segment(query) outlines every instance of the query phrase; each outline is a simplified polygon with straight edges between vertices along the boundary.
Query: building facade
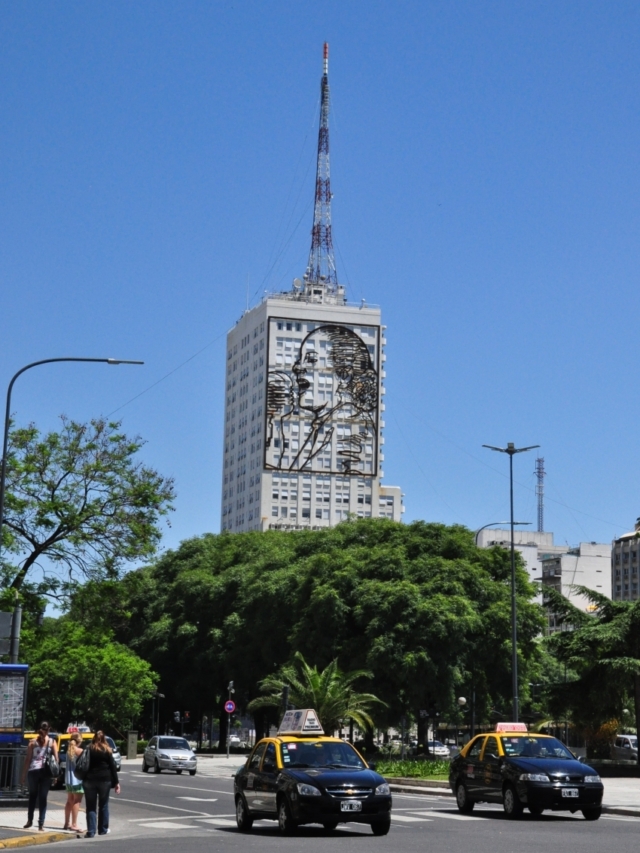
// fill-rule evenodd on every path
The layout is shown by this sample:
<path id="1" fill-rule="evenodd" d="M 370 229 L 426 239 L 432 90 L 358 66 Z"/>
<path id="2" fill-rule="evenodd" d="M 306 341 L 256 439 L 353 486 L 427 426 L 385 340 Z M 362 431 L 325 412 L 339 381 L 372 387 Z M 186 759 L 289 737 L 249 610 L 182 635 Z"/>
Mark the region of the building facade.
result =
<path id="1" fill-rule="evenodd" d="M 616 600 L 637 600 L 639 596 L 639 588 L 638 583 L 640 559 L 640 517 L 636 521 L 634 531 L 626 534 L 613 541 L 611 557 L 611 576 L 612 598 Z"/>
<path id="2" fill-rule="evenodd" d="M 569 550 L 569 546 L 558 545 L 554 544 L 554 534 L 549 532 L 542 532 L 522 530 L 514 530 L 514 548 L 522 555 L 531 582 L 540 582 L 542 575 L 542 562 L 545 558 L 562 554 Z M 476 540 L 479 547 L 487 548 L 495 546 L 510 548 L 511 536 L 510 529 L 492 529 L 486 528 L 478 532 Z"/>
<path id="3" fill-rule="evenodd" d="M 227 347 L 221 529 L 237 532 L 249 530 L 319 528 L 332 526 L 349 517 L 384 517 L 399 521 L 403 512 L 401 488 L 383 485 L 385 331 L 378 307 L 347 305 L 342 287 L 335 292 L 321 284 L 307 285 L 297 279 L 291 292 L 269 295 L 261 304 L 246 312 L 227 336 Z"/>
<path id="4" fill-rule="evenodd" d="M 581 542 L 577 547 L 569 549 L 565 554 L 548 556 L 542 559 L 543 602 L 547 601 L 544 594 L 545 588 L 553 588 L 569 599 L 574 606 L 586 611 L 594 609 L 594 605 L 574 588 L 578 586 L 585 587 L 610 598 L 612 594 L 611 573 L 611 545 L 602 543 L 589 543 Z M 553 611 L 553 607 L 548 607 L 549 633 L 563 629 L 562 621 Z"/>

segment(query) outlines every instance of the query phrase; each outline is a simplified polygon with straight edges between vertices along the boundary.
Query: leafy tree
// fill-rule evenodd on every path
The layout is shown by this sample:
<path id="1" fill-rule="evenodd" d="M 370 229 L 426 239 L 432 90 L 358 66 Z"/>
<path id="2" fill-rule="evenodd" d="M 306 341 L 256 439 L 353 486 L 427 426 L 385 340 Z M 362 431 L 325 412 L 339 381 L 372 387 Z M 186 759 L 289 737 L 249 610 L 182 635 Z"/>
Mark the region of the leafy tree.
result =
<path id="1" fill-rule="evenodd" d="M 151 663 L 160 676 L 168 706 L 184 707 L 184 696 L 199 715 L 219 708 L 221 719 L 227 681 L 233 679 L 240 708 L 258 696 L 257 685 L 267 676 L 292 661 L 297 650 L 319 672 L 336 659 L 342 669 L 368 670 L 373 674 L 372 692 L 384 702 L 369 712 L 379 726 L 396 725 L 402 715 L 435 705 L 443 712 L 454 705 L 459 690 L 468 695 L 475 685 L 478 721 L 491 715 L 491 708 L 511 703 L 510 573 L 508 552 L 500 548 L 488 550 L 476 548 L 472 533 L 464 527 L 417 522 L 408 526 L 377 518 L 345 522 L 330 530 L 207 535 L 186 541 L 153 564 L 126 576 L 126 611 L 130 614 L 116 636 Z M 517 577 L 520 672 L 524 686 L 541 653 L 537 639 L 544 623 L 542 609 L 532 600 L 536 591 L 519 563 Z"/>
<path id="2" fill-rule="evenodd" d="M 22 640 L 22 655 L 24 662 L 30 664 L 28 709 L 31 725 L 42 719 L 47 719 L 60 730 L 71 722 L 84 720 L 96 728 L 125 730 L 141 713 L 144 702 L 153 694 L 157 678 L 150 665 L 125 646 L 112 640 L 107 633 L 91 631 L 66 618 L 58 619 L 46 619 L 41 629 L 27 629 Z"/>
<path id="3" fill-rule="evenodd" d="M 573 675 L 572 680 L 556 685 L 552 700 L 552 709 L 558 714 L 569 711 L 574 721 L 586 732 L 590 758 L 596 756 L 603 726 L 621 718 L 623 709 L 629 698 L 635 700 L 636 726 L 640 732 L 640 601 L 613 601 L 590 589 L 578 586 L 575 590 L 589 600 L 595 608 L 591 614 L 581 611 L 556 591 L 550 591 L 549 598 L 555 612 L 563 621 L 569 630 L 556 632 L 549 640 L 550 647 L 559 660 L 567 665 Z"/>
<path id="4" fill-rule="evenodd" d="M 162 536 L 157 521 L 171 510 L 174 496 L 173 482 L 135 459 L 143 443 L 140 437 L 129 437 L 120 430 L 120 423 L 96 419 L 85 425 L 63 417 L 60 431 L 41 435 L 35 426 L 11 429 L 7 459 L 7 486 L 4 530 L 6 547 L 16 555 L 18 566 L 3 565 L 4 583 L 19 591 L 38 565 L 45 577 L 38 587 L 40 592 L 55 592 L 78 579 L 117 577 L 124 563 L 152 557 Z"/>
<path id="5" fill-rule="evenodd" d="M 249 703 L 248 710 L 255 710 L 266 707 L 281 707 L 284 687 L 289 686 L 289 700 L 296 708 L 314 708 L 326 732 L 331 733 L 342 727 L 347 720 L 352 721 L 362 730 L 373 727 L 373 721 L 369 712 L 374 704 L 383 704 L 374 694 L 357 692 L 353 685 L 359 679 L 372 677 L 372 673 L 365 670 L 358 670 L 346 673 L 341 671 L 336 660 L 331 661 L 321 672 L 307 663 L 301 653 L 296 652 L 294 665 L 283 666 L 278 674 L 268 676 L 261 681 L 260 688 L 265 695 L 257 697 Z"/>

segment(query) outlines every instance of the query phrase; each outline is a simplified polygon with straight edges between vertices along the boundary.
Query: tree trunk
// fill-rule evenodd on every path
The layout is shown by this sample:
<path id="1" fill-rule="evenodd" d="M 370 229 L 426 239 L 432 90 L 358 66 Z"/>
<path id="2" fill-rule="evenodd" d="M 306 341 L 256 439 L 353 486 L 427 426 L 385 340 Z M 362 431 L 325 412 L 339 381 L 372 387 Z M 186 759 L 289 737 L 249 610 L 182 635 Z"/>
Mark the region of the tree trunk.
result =
<path id="1" fill-rule="evenodd" d="M 426 738 L 426 725 L 428 721 L 425 717 L 422 716 L 418 708 L 417 719 L 417 745 L 416 754 L 420 755 L 424 754 Z"/>
<path id="2" fill-rule="evenodd" d="M 219 713 L 219 739 L 217 753 L 226 753 L 227 743 L 228 715 L 223 705 Z"/>

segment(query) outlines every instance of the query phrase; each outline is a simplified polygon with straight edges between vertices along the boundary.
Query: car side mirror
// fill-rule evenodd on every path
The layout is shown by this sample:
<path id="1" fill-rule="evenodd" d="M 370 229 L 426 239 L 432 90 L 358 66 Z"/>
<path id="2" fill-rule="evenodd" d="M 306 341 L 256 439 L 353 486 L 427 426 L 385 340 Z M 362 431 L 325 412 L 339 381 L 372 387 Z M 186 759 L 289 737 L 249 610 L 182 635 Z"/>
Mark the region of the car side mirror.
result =
<path id="1" fill-rule="evenodd" d="M 578 760 L 579 763 L 583 763 L 585 762 L 585 758 L 582 756 L 578 756 L 577 760 Z"/>
<path id="2" fill-rule="evenodd" d="M 157 748 L 155 746 L 155 745 L 149 745 L 151 746 L 148 748 L 153 749 Z"/>
<path id="3" fill-rule="evenodd" d="M 377 765 L 375 762 L 369 762 L 368 765 L 369 769 L 373 771 L 376 771 Z"/>

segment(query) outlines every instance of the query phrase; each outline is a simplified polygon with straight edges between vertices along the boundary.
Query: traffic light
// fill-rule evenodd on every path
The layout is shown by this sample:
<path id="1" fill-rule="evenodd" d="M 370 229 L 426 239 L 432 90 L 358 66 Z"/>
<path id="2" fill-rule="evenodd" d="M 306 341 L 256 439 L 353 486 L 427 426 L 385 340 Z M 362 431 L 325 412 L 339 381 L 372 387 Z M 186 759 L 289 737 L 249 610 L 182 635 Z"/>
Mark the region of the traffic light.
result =
<path id="1" fill-rule="evenodd" d="M 179 711 L 175 711 L 174 714 L 174 721 L 179 723 L 181 718 L 180 713 Z"/>
<path id="2" fill-rule="evenodd" d="M 189 711 L 185 711 L 184 716 L 185 721 L 188 722 L 189 722 L 190 718 L 190 713 Z"/>

